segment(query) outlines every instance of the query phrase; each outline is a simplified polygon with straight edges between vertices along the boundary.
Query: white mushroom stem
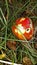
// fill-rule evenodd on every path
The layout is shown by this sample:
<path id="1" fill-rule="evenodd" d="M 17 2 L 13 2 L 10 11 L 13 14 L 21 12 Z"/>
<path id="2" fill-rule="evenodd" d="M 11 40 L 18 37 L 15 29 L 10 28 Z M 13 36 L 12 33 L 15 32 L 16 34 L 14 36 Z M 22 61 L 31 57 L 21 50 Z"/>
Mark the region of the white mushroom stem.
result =
<path id="1" fill-rule="evenodd" d="M 3 63 L 11 65 L 23 65 L 21 64 L 11 63 L 11 62 L 0 60 L 0 63 Z"/>

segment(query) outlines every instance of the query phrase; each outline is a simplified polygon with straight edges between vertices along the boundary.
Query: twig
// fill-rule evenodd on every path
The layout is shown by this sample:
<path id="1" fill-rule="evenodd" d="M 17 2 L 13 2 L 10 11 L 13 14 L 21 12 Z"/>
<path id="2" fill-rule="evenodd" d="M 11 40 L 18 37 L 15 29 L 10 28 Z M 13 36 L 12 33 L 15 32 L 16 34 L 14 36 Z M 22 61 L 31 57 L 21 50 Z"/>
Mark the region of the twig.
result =
<path id="1" fill-rule="evenodd" d="M 0 60 L 1 63 L 3 63 L 11 65 L 23 65 L 21 64 L 11 63 L 11 62 Z"/>

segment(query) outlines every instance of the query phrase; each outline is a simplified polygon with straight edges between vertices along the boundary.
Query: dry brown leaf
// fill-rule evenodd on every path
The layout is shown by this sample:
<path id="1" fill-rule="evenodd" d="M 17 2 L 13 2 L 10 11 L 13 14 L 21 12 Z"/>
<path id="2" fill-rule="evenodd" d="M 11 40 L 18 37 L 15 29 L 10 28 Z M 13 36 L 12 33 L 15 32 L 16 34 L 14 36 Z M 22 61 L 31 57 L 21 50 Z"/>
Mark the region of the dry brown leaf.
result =
<path id="1" fill-rule="evenodd" d="M 23 59 L 23 64 L 26 65 L 32 65 L 32 63 L 30 59 L 31 58 L 25 57 Z"/>
<path id="2" fill-rule="evenodd" d="M 16 42 L 12 41 L 8 41 L 7 44 L 7 46 L 9 49 L 16 50 Z"/>

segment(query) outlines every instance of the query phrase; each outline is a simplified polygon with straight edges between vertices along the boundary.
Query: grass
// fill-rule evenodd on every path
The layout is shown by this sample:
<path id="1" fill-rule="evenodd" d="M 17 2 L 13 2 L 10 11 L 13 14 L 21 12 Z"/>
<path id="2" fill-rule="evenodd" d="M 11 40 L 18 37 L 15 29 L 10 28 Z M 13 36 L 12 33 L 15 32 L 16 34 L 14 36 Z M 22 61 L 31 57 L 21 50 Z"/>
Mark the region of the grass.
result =
<path id="1" fill-rule="evenodd" d="M 0 32 L 2 32 L 3 31 L 4 35 L 2 34 L 2 36 L 0 36 L 0 40 L 2 40 L 2 42 L 0 42 L 0 49 L 2 49 L 2 51 L 4 51 L 7 56 L 6 58 L 6 61 L 8 58 L 7 57 L 9 57 L 9 58 L 12 62 L 18 62 L 21 63 L 22 59 L 23 59 L 22 56 L 24 52 L 24 56 L 23 57 L 26 55 L 26 56 L 28 56 L 31 60 L 32 61 L 33 65 L 35 65 L 37 63 L 37 61 L 35 61 L 35 58 L 37 58 L 37 52 L 35 51 L 36 49 L 31 47 L 31 45 L 30 44 L 34 45 L 34 43 L 32 39 L 32 42 L 31 41 L 28 41 L 26 39 L 25 40 L 20 40 L 15 37 L 15 35 L 12 34 L 11 27 L 13 25 L 13 23 L 15 23 L 15 21 L 17 18 L 20 18 L 20 15 L 22 15 L 21 17 L 23 17 L 22 12 L 24 14 L 24 16 L 26 16 L 32 19 L 33 21 L 34 19 L 37 20 L 37 17 L 36 14 L 34 12 L 35 9 L 36 9 L 37 6 L 37 1 L 32 2 L 32 1 L 29 0 L 26 1 L 26 3 L 23 3 L 24 1 L 21 0 L 20 2 L 20 4 L 22 4 L 22 6 L 19 7 L 19 8 L 18 7 L 17 4 L 15 4 L 17 2 L 18 4 L 19 5 L 18 1 L 15 2 L 11 2 L 11 3 L 14 3 L 14 4 L 10 4 L 10 2 L 8 0 L 5 0 L 5 3 L 4 3 L 4 8 L 2 8 L 2 6 L 4 1 L 2 2 L 2 0 L 0 2 L 1 2 L 1 4 L 2 4 L 0 8 L 0 13 L 1 13 L 1 16 L 0 16 L 0 22 L 2 23 L 0 25 L 2 24 L 1 28 L 0 28 Z M 17 48 L 16 48 L 16 51 L 13 50 L 8 48 L 7 48 L 6 43 L 7 43 L 7 41 L 16 41 L 16 43 L 19 43 L 19 48 L 17 44 Z M 26 15 L 23 12 L 25 11 L 27 11 L 27 8 L 29 7 L 29 5 L 33 8 L 30 10 L 30 14 L 29 13 L 26 13 Z M 7 13 L 5 17 L 5 11 L 3 12 L 3 10 L 4 8 L 6 9 Z M 20 52 L 20 54 L 18 55 L 18 59 L 17 59 L 17 51 L 18 51 L 18 54 Z M 26 48 L 23 50 L 20 45 L 22 45 L 23 46 L 23 48 Z M 17 7 L 19 9 L 16 11 L 15 7 Z M 12 11 L 10 10 L 12 6 L 12 9 L 14 8 L 14 10 L 12 10 Z M 32 7 L 32 5 L 29 4 L 33 4 L 34 3 L 34 6 Z M 34 13 L 35 15 L 33 16 L 32 13 Z M 8 17 L 8 19 L 6 19 L 6 16 Z M 11 5 L 11 7 L 8 6 Z M 11 12 L 13 13 L 11 14 Z M 25 44 L 26 42 L 27 44 Z M 19 49 L 21 49 L 21 51 Z M 14 6 L 14 5 L 16 5 Z M 1 31 L 1 30 L 3 30 Z M 22 54 L 20 55 L 20 54 Z M 29 11 L 29 10 L 28 10 Z M 19 16 L 19 17 L 18 16 Z M 36 22 L 35 22 L 36 23 Z M 22 33 L 21 33 L 22 34 Z M 0 34 L 1 35 L 1 34 Z M 36 43 L 36 42 L 35 42 Z M 19 51 L 18 50 L 19 50 Z M 22 51 L 23 51 L 23 52 Z M 21 52 L 22 52 L 22 53 Z M 21 59 L 20 58 L 21 58 Z M 4 60 L 4 59 L 3 60 Z"/>

